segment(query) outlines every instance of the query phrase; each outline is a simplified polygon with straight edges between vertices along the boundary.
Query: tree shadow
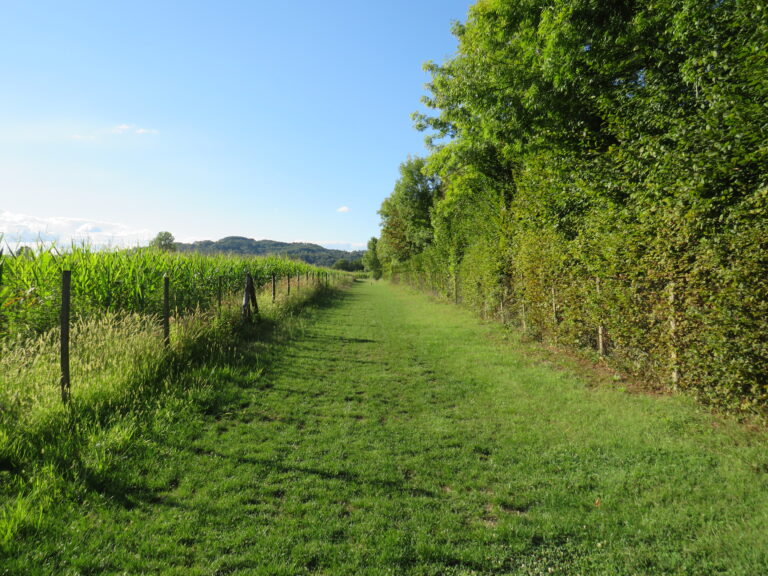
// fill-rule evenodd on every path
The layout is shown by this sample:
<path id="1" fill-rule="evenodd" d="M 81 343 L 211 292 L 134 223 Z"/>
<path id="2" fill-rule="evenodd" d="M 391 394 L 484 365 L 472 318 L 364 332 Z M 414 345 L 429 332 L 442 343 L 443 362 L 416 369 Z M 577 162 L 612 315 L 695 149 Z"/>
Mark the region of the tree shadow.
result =
<path id="1" fill-rule="evenodd" d="M 324 392 L 273 388 L 269 380 L 265 383 L 260 376 L 284 356 L 292 341 L 306 335 L 300 333 L 294 338 L 286 338 L 279 335 L 280 321 L 262 317 L 252 323 L 245 323 L 236 327 L 237 345 L 234 353 L 196 358 L 191 366 L 191 370 L 226 368 L 227 374 L 205 399 L 197 401 L 199 413 L 208 421 L 218 421 L 222 414 L 232 411 L 241 412 L 255 403 L 252 392 L 259 389 L 272 389 L 284 394 L 301 394 L 313 397 L 321 396 Z M 132 466 L 131 461 L 126 461 L 114 468 L 94 473 L 75 455 L 74 462 L 69 462 L 66 473 L 70 477 L 79 476 L 86 491 L 100 494 L 122 508 L 131 509 L 141 504 L 173 504 L 165 492 L 174 486 L 158 487 L 150 486 L 143 482 L 139 475 L 130 473 L 124 466 Z M 310 298 L 290 303 L 285 312 L 289 314 L 300 314 L 304 309 L 329 310 L 343 306 L 350 297 L 348 291 L 335 288 L 323 288 L 316 291 Z M 152 438 L 159 443 L 181 449 L 174 440 L 162 438 Z M 3 458 L 0 462 L 0 469 L 12 468 Z M 151 394 L 155 389 L 151 386 L 146 386 L 146 394 Z M 184 378 L 184 374 L 180 371 L 177 376 Z"/>
<path id="2" fill-rule="evenodd" d="M 393 494 L 397 493 L 415 497 L 434 498 L 440 497 L 435 491 L 409 485 L 401 481 L 390 479 L 371 478 L 358 473 L 347 470 L 325 470 L 317 467 L 293 465 L 286 464 L 273 458 L 258 458 L 249 456 L 226 454 L 220 451 L 212 449 L 197 449 L 191 449 L 197 453 L 212 457 L 231 460 L 237 463 L 257 467 L 262 470 L 280 473 L 288 473 L 308 475 L 330 480 L 382 489 Z"/>

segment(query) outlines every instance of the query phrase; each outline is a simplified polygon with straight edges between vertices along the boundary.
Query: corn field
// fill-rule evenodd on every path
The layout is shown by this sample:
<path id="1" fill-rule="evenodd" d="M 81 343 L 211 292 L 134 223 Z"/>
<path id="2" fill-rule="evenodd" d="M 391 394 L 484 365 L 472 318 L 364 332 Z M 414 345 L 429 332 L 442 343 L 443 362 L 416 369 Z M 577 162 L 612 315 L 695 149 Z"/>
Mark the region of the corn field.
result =
<path id="1" fill-rule="evenodd" d="M 58 325 L 61 295 L 61 274 L 63 270 L 72 270 L 72 320 L 83 320 L 107 314 L 132 314 L 160 315 L 163 303 L 163 278 L 167 275 L 171 285 L 170 301 L 172 314 L 178 317 L 197 310 L 206 310 L 215 305 L 219 296 L 241 289 L 246 273 L 250 273 L 258 287 L 271 280 L 272 275 L 281 278 L 312 273 L 318 270 L 305 263 L 276 257 L 252 258 L 230 255 L 215 256 L 192 254 L 178 254 L 143 248 L 108 251 L 96 250 L 86 245 L 74 246 L 62 251 L 54 245 L 39 245 L 35 248 L 0 249 L 0 341 L 21 340 L 42 334 Z"/>

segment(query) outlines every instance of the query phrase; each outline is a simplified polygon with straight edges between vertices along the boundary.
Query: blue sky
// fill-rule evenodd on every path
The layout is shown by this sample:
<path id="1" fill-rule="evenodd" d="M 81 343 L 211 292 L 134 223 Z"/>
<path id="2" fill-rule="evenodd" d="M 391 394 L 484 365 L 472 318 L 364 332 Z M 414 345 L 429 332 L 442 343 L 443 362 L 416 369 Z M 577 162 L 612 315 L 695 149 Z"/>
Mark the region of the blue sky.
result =
<path id="1" fill-rule="evenodd" d="M 0 230 L 11 241 L 37 235 L 45 239 L 90 235 L 96 242 L 143 242 L 161 230 L 170 230 L 179 240 L 214 239 L 229 235 L 358 247 L 378 232 L 378 209 L 397 179 L 399 163 L 410 154 L 424 154 L 423 135 L 413 130 L 410 113 L 421 108 L 419 101 L 428 78 L 421 68 L 426 60 L 443 61 L 454 53 L 457 44 L 450 32 L 451 21 L 465 20 L 471 0 L 426 0 L 367 2 L 348 0 L 218 1 L 45 2 L 0 0 Z"/>

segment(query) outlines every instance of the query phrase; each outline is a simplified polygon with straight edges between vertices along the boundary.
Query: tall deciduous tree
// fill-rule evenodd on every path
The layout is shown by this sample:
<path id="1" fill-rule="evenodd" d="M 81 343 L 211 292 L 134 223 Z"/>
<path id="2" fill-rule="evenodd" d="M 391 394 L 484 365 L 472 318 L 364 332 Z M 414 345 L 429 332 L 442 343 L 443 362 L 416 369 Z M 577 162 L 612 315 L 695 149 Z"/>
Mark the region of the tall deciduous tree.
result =
<path id="1" fill-rule="evenodd" d="M 426 171 L 426 159 L 410 156 L 400 167 L 400 175 L 393 192 L 383 203 L 379 212 L 382 218 L 381 255 L 396 261 L 403 261 L 421 252 L 431 242 L 433 234 L 431 223 L 431 210 L 439 189 L 440 182 L 437 176 Z"/>
<path id="2" fill-rule="evenodd" d="M 167 231 L 162 231 L 157 234 L 155 238 L 150 241 L 150 246 L 159 249 L 163 251 L 176 251 L 175 243 L 174 235 Z"/>
<path id="3" fill-rule="evenodd" d="M 380 279 L 382 276 L 382 265 L 378 255 L 378 240 L 376 237 L 372 237 L 368 242 L 366 251 L 363 257 L 363 262 L 365 269 L 371 273 L 374 279 Z"/>
<path id="4" fill-rule="evenodd" d="M 431 77 L 425 102 L 431 113 L 415 115 L 416 127 L 429 132 L 430 157 L 406 162 L 394 191 L 381 207 L 383 225 L 379 252 L 401 278 L 417 279 L 486 313 L 496 309 L 506 321 L 512 308 L 529 330 L 553 334 L 562 342 L 591 343 L 598 325 L 611 351 L 630 365 L 674 376 L 713 400 L 768 403 L 768 261 L 768 146 L 768 11 L 763 0 L 478 0 L 465 23 L 453 27 L 459 43 L 456 55 L 445 63 L 425 65 Z"/>

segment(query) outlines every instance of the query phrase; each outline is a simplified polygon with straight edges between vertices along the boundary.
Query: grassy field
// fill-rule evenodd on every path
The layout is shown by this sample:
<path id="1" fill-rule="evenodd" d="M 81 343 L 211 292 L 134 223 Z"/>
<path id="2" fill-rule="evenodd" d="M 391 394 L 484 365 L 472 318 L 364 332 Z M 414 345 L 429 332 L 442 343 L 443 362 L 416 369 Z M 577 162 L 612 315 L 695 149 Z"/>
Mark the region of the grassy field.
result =
<path id="1" fill-rule="evenodd" d="M 103 464 L 95 473 L 43 485 L 51 497 L 45 515 L 6 543 L 0 563 L 0 574 L 526 574 L 729 574 L 758 575 L 768 571 L 768 442 L 765 434 L 711 415 L 686 398 L 631 394 L 617 386 L 598 386 L 538 360 L 535 349 L 494 325 L 482 325 L 464 311 L 396 286 L 360 283 L 258 335 L 226 362 L 202 365 L 180 377 L 192 380 L 187 398 L 172 395 L 128 428 L 118 427 L 93 450 Z"/>

